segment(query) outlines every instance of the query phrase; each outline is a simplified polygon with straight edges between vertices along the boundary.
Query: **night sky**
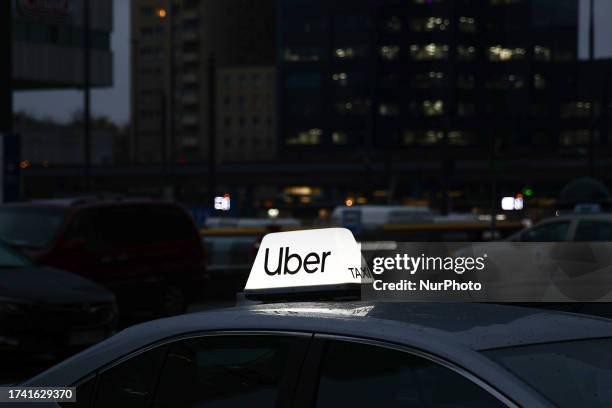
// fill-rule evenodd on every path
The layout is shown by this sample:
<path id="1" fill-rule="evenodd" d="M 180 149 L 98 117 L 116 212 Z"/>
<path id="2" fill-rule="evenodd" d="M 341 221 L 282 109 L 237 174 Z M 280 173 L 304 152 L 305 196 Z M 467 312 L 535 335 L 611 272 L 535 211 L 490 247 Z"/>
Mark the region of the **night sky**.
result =
<path id="1" fill-rule="evenodd" d="M 129 8 L 130 0 L 114 0 L 115 28 L 112 38 L 112 46 L 114 53 L 115 68 L 114 75 L 114 85 L 111 89 L 93 91 L 92 96 L 92 107 L 94 114 L 108 116 L 118 123 L 123 124 L 129 121 L 129 43 Z M 24 111 L 42 118 L 52 118 L 62 121 L 69 120 L 74 113 L 82 108 L 82 93 L 78 91 L 47 91 L 45 92 L 23 92 L 15 93 L 15 111 Z M 612 57 L 612 28 L 609 24 L 612 14 L 612 1 L 606 0 L 596 0 L 596 57 Z M 588 0 L 581 0 L 580 10 L 579 55 L 583 58 L 588 55 L 587 43 L 588 37 Z"/>

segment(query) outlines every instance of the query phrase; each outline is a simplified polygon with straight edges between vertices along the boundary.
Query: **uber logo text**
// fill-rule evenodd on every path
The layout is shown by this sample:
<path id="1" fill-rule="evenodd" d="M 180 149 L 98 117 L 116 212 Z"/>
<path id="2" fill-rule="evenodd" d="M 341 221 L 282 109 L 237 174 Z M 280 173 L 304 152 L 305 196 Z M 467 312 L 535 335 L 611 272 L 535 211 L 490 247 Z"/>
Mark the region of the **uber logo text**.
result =
<path id="1" fill-rule="evenodd" d="M 270 249 L 266 248 L 265 252 L 264 267 L 266 274 L 271 276 L 285 274 L 289 274 L 293 275 L 297 273 L 302 269 L 308 273 L 312 273 L 325 271 L 325 266 L 326 258 L 331 255 L 331 251 L 323 252 L 320 255 L 314 252 L 309 253 L 302 258 L 298 253 L 290 253 L 290 247 L 281 247 L 279 252 L 277 266 L 273 269 L 269 268 L 269 255 Z"/>

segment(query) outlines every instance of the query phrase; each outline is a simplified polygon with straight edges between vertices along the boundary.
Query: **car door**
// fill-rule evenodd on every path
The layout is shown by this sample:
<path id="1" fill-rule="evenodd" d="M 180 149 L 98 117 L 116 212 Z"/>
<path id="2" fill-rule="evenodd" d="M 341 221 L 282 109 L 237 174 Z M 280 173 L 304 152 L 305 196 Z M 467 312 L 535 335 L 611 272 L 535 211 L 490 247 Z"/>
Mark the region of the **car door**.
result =
<path id="1" fill-rule="evenodd" d="M 345 406 L 356 408 L 364 407 L 407 408 L 415 407 L 424 408 L 452 407 L 457 408 L 478 408 L 517 407 L 511 400 L 470 374 L 422 355 L 389 345 L 368 340 L 321 335 L 317 335 L 311 344 L 295 398 L 295 407 L 334 408 Z"/>
<path id="2" fill-rule="evenodd" d="M 77 385 L 77 402 L 82 395 L 81 406 L 96 408 L 127 406 L 131 408 L 150 407 L 159 408 L 204 407 L 227 408 L 253 406 L 267 408 L 290 406 L 302 363 L 312 335 L 303 333 L 271 332 L 220 332 L 186 336 L 135 353 L 108 367 L 101 369 L 93 382 L 91 378 Z"/>

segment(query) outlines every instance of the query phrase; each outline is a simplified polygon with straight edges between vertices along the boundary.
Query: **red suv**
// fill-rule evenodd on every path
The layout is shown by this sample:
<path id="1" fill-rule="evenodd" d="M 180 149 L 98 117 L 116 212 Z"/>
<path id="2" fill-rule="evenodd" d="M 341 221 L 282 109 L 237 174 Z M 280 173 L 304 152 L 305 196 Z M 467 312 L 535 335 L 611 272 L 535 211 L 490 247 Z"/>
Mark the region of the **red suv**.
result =
<path id="1" fill-rule="evenodd" d="M 141 199 L 137 200 L 82 198 L 78 199 L 46 200 L 0 206 L 0 239 L 42 264 L 54 266 L 76 273 L 106 286 L 116 293 L 122 322 L 129 322 L 182 313 L 188 303 L 194 300 L 201 293 L 204 276 L 204 253 L 199 234 L 191 216 L 180 206 L 174 203 Z"/>

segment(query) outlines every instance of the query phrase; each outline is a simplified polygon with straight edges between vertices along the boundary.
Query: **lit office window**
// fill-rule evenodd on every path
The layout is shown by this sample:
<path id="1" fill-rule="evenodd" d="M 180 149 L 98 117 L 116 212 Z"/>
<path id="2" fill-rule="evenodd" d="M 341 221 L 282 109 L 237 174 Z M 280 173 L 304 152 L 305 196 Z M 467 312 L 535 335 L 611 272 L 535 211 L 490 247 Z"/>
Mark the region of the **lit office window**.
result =
<path id="1" fill-rule="evenodd" d="M 425 116 L 439 116 L 444 114 L 444 104 L 442 100 L 426 100 L 422 102 L 422 111 Z"/>
<path id="2" fill-rule="evenodd" d="M 386 32 L 391 33 L 397 33 L 401 32 L 402 28 L 402 20 L 397 16 L 393 16 L 391 17 L 385 21 L 383 27 Z"/>
<path id="3" fill-rule="evenodd" d="M 537 89 L 545 89 L 547 86 L 547 81 L 545 77 L 541 74 L 534 74 L 533 80 L 534 82 L 534 87 Z"/>
<path id="4" fill-rule="evenodd" d="M 436 131 L 430 130 L 423 133 L 419 141 L 419 144 L 426 145 L 432 145 L 441 142 L 444 137 L 444 135 L 442 131 Z"/>
<path id="5" fill-rule="evenodd" d="M 400 47 L 396 45 L 385 45 L 380 48 L 380 53 L 381 57 L 385 60 L 393 60 L 397 59 L 399 55 Z"/>
<path id="6" fill-rule="evenodd" d="M 458 45 L 457 50 L 457 57 L 459 60 L 470 61 L 475 59 L 476 55 L 476 48 L 473 46 Z"/>
<path id="7" fill-rule="evenodd" d="M 526 55 L 526 50 L 523 48 L 511 48 L 503 47 L 500 45 L 497 45 L 489 47 L 488 52 L 488 56 L 490 61 L 502 61 L 519 60 L 523 59 Z"/>
<path id="8" fill-rule="evenodd" d="M 363 46 L 357 47 L 348 47 L 336 48 L 333 53 L 334 58 L 340 60 L 348 60 L 358 58 L 362 58 L 368 55 L 368 48 Z"/>
<path id="9" fill-rule="evenodd" d="M 353 48 L 348 47 L 350 48 L 337 48 L 334 52 L 334 56 L 339 59 L 350 59 L 354 58 L 355 54 Z"/>
<path id="10" fill-rule="evenodd" d="M 537 45 L 535 46 L 534 47 L 534 59 L 537 61 L 550 61 L 552 56 L 551 48 L 538 45 Z"/>
<path id="11" fill-rule="evenodd" d="M 341 86 L 347 86 L 348 84 L 348 74 L 344 72 L 338 72 L 340 73 L 335 73 L 332 75 L 332 79 L 336 85 Z"/>
<path id="12" fill-rule="evenodd" d="M 434 130 L 421 130 L 415 131 L 409 130 L 411 131 L 405 131 L 402 136 L 402 143 L 405 145 L 432 145 L 440 143 L 444 137 L 444 133 L 442 131 Z"/>
<path id="13" fill-rule="evenodd" d="M 458 75 L 457 82 L 457 86 L 459 89 L 468 90 L 474 89 L 475 85 L 475 76 L 472 74 L 467 74 L 463 73 Z"/>
<path id="14" fill-rule="evenodd" d="M 477 140 L 476 135 L 474 132 L 459 130 L 450 131 L 447 136 L 448 144 L 454 146 L 469 146 L 476 145 Z"/>
<path id="15" fill-rule="evenodd" d="M 415 88 L 425 89 L 434 88 L 438 88 L 443 86 L 445 82 L 444 80 L 445 76 L 443 72 L 437 71 L 428 71 L 430 72 L 418 73 L 414 74 L 410 82 L 411 86 Z"/>
<path id="16" fill-rule="evenodd" d="M 438 60 L 447 58 L 448 54 L 449 46 L 441 44 L 430 43 L 425 45 L 415 44 L 410 45 L 410 54 L 413 59 L 418 60 Z"/>
<path id="17" fill-rule="evenodd" d="M 463 32 L 468 33 L 473 33 L 477 31 L 477 27 L 475 18 L 472 17 L 462 16 L 459 19 L 458 29 Z"/>
<path id="18" fill-rule="evenodd" d="M 283 54 L 284 61 L 289 62 L 315 62 L 320 61 L 322 52 L 320 48 L 285 48 Z"/>
<path id="19" fill-rule="evenodd" d="M 493 90 L 507 90 L 520 89 L 525 87 L 525 81 L 523 76 L 512 74 L 504 74 L 493 77 L 487 80 L 486 85 L 487 88 Z"/>
<path id="20" fill-rule="evenodd" d="M 287 139 L 287 144 L 292 145 L 316 145 L 321 143 L 322 135 L 323 134 L 322 129 L 314 128 L 303 131 L 298 132 L 296 136 L 291 138 Z"/>
<path id="21" fill-rule="evenodd" d="M 410 27 L 412 31 L 419 32 L 428 32 L 443 31 L 447 29 L 450 23 L 448 19 L 437 17 L 420 17 L 411 19 L 410 23 Z"/>
<path id="22" fill-rule="evenodd" d="M 389 103 L 381 103 L 379 106 L 378 112 L 380 116 L 395 116 L 399 115 L 399 107 L 397 104 Z"/>
<path id="23" fill-rule="evenodd" d="M 347 134 L 345 132 L 339 131 L 334 131 L 332 134 L 332 143 L 338 145 L 342 145 L 347 144 L 348 140 Z"/>
<path id="24" fill-rule="evenodd" d="M 571 130 L 563 131 L 560 136 L 560 145 L 565 147 L 582 146 L 587 146 L 590 142 L 590 133 L 588 129 L 579 129 L 577 130 Z M 598 140 L 599 133 L 595 131 L 594 136 L 595 140 Z"/>
<path id="25" fill-rule="evenodd" d="M 444 102 L 441 100 L 426 100 L 422 101 L 412 101 L 409 105 L 410 111 L 413 115 L 418 116 L 424 116 L 431 117 L 440 116 L 444 114 Z"/>
<path id="26" fill-rule="evenodd" d="M 591 110 L 593 106 L 592 102 L 584 101 L 573 101 L 569 102 L 566 102 L 561 105 L 561 116 L 564 118 L 583 118 L 591 116 Z M 599 105 L 595 103 L 594 108 L 594 114 L 599 114 Z"/>

